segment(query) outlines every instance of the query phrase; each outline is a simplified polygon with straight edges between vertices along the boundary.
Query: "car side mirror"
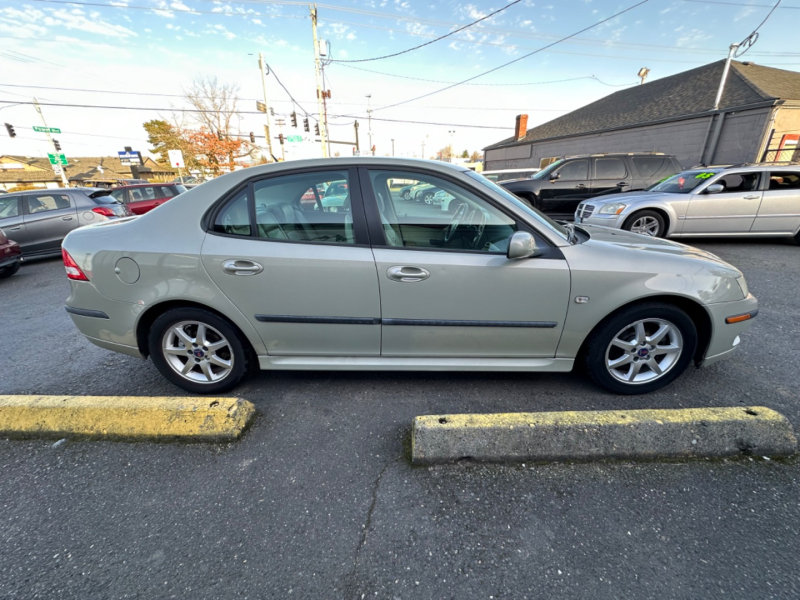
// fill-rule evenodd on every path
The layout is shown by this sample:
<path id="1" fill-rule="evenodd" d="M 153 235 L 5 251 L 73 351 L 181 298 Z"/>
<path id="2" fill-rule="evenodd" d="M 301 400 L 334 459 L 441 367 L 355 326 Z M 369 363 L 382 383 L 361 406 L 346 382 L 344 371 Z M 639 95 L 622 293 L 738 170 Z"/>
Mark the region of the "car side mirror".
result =
<path id="1" fill-rule="evenodd" d="M 561 175 L 560 172 L 556 172 L 551 174 L 550 179 L 552 181 L 559 179 L 560 179 Z"/>
<path id="2" fill-rule="evenodd" d="M 705 192 L 709 194 L 713 194 L 722 192 L 725 188 L 723 185 L 719 184 L 711 184 L 713 185 L 709 185 L 706 189 Z"/>
<path id="3" fill-rule="evenodd" d="M 508 260 L 516 260 L 526 258 L 533 257 L 539 254 L 539 249 L 533 236 L 529 232 L 520 231 L 514 233 L 510 238 L 508 247 L 507 256 Z"/>

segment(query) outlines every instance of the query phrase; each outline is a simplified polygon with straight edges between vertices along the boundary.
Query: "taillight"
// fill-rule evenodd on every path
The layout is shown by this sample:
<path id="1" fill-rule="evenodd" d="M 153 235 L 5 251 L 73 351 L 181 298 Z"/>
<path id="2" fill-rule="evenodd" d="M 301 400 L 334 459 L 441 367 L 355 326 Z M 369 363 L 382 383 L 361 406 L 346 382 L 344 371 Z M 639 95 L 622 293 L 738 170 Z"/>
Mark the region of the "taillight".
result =
<path id="1" fill-rule="evenodd" d="M 62 246 L 62 257 L 67 275 L 68 279 L 80 281 L 89 281 L 85 274 L 82 271 L 66 250 Z"/>
<path id="2" fill-rule="evenodd" d="M 115 212 L 111 209 L 107 207 L 97 207 L 92 209 L 92 212 L 99 214 L 106 217 L 112 217 L 116 216 Z"/>

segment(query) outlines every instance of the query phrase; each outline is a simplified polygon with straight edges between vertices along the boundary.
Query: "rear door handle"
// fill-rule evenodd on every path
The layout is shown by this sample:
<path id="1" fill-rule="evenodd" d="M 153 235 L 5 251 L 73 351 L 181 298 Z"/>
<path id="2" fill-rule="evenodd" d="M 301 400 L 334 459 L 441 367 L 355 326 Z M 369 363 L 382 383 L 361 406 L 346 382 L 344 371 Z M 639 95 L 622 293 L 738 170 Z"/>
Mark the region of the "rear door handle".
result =
<path id="1" fill-rule="evenodd" d="M 579 184 L 574 187 L 577 188 L 581 189 L 586 188 L 586 185 L 584 184 Z"/>
<path id="2" fill-rule="evenodd" d="M 63 219 L 61 220 L 65 221 L 69 221 L 73 219 L 73 217 L 71 216 L 66 216 L 61 218 Z"/>
<path id="3" fill-rule="evenodd" d="M 387 275 L 390 280 L 401 282 L 418 282 L 426 279 L 430 276 L 430 272 L 422 268 L 411 266 L 392 266 L 387 271 Z"/>
<path id="4" fill-rule="evenodd" d="M 760 196 L 758 195 L 748 195 L 743 197 L 745 198 L 743 199 L 751 200 L 760 198 Z"/>
<path id="5" fill-rule="evenodd" d="M 22 227 L 20 226 L 15 226 L 17 227 L 6 228 L 7 231 L 17 231 L 21 230 Z"/>
<path id="6" fill-rule="evenodd" d="M 617 184 L 617 186 L 622 187 L 629 186 L 629 183 L 622 181 Z"/>
<path id="7" fill-rule="evenodd" d="M 263 271 L 263 266 L 250 260 L 231 259 L 223 262 L 222 267 L 223 271 L 229 274 L 243 276 L 255 275 Z"/>

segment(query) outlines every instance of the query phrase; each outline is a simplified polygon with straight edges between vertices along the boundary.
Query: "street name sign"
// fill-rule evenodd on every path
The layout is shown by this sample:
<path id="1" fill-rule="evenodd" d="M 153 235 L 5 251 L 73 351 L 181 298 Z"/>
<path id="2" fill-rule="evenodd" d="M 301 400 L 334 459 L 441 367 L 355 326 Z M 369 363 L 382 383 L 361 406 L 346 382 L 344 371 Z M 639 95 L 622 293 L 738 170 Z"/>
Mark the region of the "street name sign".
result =
<path id="1" fill-rule="evenodd" d="M 303 141 L 303 140 L 302 136 L 298 135 L 289 135 L 291 136 L 287 136 L 286 140 L 289 142 L 298 143 Z"/>
<path id="2" fill-rule="evenodd" d="M 118 151 L 118 154 L 121 165 L 126 166 L 141 165 L 143 164 L 140 152 L 136 151 Z"/>
<path id="3" fill-rule="evenodd" d="M 60 135 L 61 131 L 59 128 L 43 127 L 39 126 L 35 126 L 34 125 L 33 130 L 37 132 L 52 133 L 56 133 Z"/>
<path id="4" fill-rule="evenodd" d="M 68 165 L 67 157 L 63 154 L 58 154 L 48 153 L 48 157 L 51 165 L 55 165 L 59 164 L 64 166 Z"/>

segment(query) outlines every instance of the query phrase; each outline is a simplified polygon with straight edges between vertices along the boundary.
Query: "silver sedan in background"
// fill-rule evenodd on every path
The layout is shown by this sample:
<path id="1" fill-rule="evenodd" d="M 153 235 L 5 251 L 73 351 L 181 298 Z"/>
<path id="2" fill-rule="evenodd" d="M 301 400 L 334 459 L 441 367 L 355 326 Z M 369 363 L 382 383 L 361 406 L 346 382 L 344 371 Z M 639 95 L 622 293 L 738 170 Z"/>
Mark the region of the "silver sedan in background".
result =
<path id="1" fill-rule="evenodd" d="M 794 237 L 800 244 L 800 166 L 758 165 L 760 166 L 691 169 L 670 177 L 645 191 L 596 197 L 581 203 L 575 212 L 575 222 L 617 228 L 656 237 L 683 238 L 705 236 Z"/>

